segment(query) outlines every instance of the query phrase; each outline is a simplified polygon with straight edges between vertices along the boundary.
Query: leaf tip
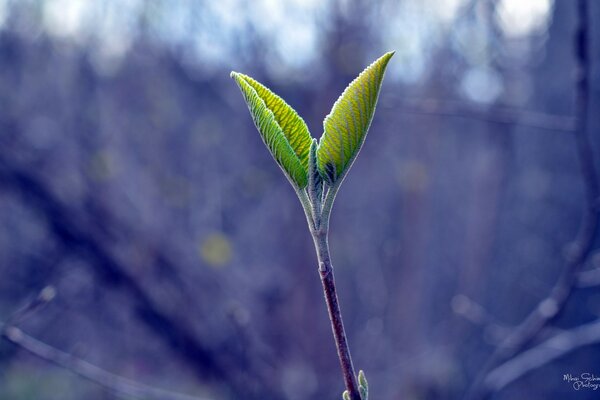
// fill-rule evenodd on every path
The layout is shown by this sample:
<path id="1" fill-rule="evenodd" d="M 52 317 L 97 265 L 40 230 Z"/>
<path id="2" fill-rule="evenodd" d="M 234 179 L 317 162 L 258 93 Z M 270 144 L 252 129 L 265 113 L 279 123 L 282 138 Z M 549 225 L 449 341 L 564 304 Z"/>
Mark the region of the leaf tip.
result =
<path id="1" fill-rule="evenodd" d="M 390 51 L 385 53 L 368 66 L 345 88 L 343 93 L 335 102 L 332 109 L 323 122 L 324 132 L 319 142 L 318 155 L 320 171 L 324 180 L 331 186 L 346 174 L 362 146 L 373 117 L 385 71 L 390 60 L 394 55 L 396 51 Z"/>
<path id="2" fill-rule="evenodd" d="M 390 60 L 395 54 L 396 51 L 394 50 L 387 52 L 376 61 L 376 63 L 381 62 L 385 65 L 383 66 L 387 66 L 387 64 Z"/>
<path id="3" fill-rule="evenodd" d="M 237 82 L 243 81 L 245 76 L 245 75 L 239 72 L 233 71 L 230 72 L 230 77 L 236 81 Z"/>

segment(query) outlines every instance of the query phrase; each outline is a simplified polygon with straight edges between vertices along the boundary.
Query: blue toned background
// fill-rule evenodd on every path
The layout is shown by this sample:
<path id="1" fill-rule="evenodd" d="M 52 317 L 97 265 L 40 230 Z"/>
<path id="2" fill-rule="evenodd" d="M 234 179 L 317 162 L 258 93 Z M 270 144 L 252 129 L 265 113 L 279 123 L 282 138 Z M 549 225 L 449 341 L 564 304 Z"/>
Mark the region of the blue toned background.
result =
<path id="1" fill-rule="evenodd" d="M 341 399 L 343 384 L 319 280 L 313 246 L 299 202 L 259 138 L 230 70 L 245 72 L 274 89 L 304 117 L 314 137 L 321 135 L 323 118 L 346 85 L 371 61 L 388 50 L 396 50 L 382 87 L 379 104 L 365 147 L 340 191 L 332 214 L 330 243 L 342 309 L 356 368 L 366 370 L 373 400 L 460 399 L 500 340 L 547 296 L 565 266 L 565 248 L 576 235 L 585 205 L 575 137 L 575 57 L 576 1 L 564 0 L 336 0 L 176 1 L 154 0 L 0 0 L 0 321 L 5 320 L 47 284 L 56 287 L 56 299 L 19 325 L 27 334 L 118 375 L 161 388 L 215 400 Z M 113 399 L 115 394 L 34 356 L 4 340 L 0 342 L 0 399 Z M 522 377 L 499 392 L 495 399 L 593 399 L 599 392 L 571 389 L 563 374 L 600 373 L 599 345 L 580 348 Z M 600 3 L 589 1 L 591 86 L 589 130 L 596 162 L 600 153 L 598 109 L 600 102 Z M 564 311 L 539 340 L 600 318 L 599 286 L 575 290 Z M 584 269 L 600 268 L 600 258 L 593 250 Z"/>

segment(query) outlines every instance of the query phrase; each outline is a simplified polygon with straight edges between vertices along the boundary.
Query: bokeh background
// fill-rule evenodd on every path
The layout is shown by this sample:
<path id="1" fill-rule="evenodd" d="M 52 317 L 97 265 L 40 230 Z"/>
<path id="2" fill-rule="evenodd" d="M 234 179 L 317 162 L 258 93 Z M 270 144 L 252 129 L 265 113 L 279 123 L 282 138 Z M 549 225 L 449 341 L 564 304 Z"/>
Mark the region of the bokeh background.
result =
<path id="1" fill-rule="evenodd" d="M 272 88 L 302 114 L 314 136 L 322 133 L 322 120 L 351 78 L 385 51 L 396 50 L 383 84 L 378 109 L 364 148 L 338 195 L 332 216 L 330 242 L 342 309 L 356 368 L 366 370 L 373 399 L 460 399 L 506 330 L 520 322 L 548 293 L 564 266 L 564 247 L 575 237 L 584 207 L 584 185 L 579 171 L 575 138 L 575 0 L 307 0 L 203 1 L 181 0 L 0 0 L 0 321 L 5 319 L 47 284 L 56 287 L 57 299 L 19 325 L 28 334 L 118 375 L 161 388 L 215 400 L 340 399 L 343 385 L 319 280 L 313 246 L 298 200 L 262 143 L 229 71 L 243 71 Z M 0 399 L 114 399 L 115 394 L 2 341 L 0 345 Z M 563 379 L 563 374 L 600 373 L 600 346 L 586 346 L 525 376 L 496 395 L 495 399 L 593 399 L 597 391 L 574 391 Z M 577 291 L 552 329 L 569 329 L 600 317 L 600 291 L 592 288 Z M 590 134 L 599 130 L 600 3 L 590 0 L 591 60 Z M 600 155 L 600 137 L 592 134 L 592 149 Z M 599 259 L 593 254 L 585 268 L 593 268 Z"/>

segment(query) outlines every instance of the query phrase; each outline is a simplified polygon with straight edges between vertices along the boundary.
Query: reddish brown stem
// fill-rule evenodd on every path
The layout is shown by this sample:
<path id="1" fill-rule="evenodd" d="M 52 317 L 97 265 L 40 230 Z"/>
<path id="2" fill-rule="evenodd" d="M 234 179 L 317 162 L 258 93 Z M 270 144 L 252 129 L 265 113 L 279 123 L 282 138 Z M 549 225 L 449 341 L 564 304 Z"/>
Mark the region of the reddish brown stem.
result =
<path id="1" fill-rule="evenodd" d="M 326 232 L 315 232 L 314 238 L 319 262 L 319 271 L 334 337 L 346 388 L 349 393 L 351 400 L 361 400 L 360 394 L 347 340 L 336 290 L 333 269 L 330 258 Z"/>

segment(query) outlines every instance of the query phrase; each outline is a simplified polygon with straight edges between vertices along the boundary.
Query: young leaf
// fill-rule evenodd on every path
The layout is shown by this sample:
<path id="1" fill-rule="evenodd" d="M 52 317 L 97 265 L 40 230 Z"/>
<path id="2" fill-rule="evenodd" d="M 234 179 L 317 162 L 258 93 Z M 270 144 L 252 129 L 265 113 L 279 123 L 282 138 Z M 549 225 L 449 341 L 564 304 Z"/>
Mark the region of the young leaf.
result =
<path id="1" fill-rule="evenodd" d="M 375 110 L 380 89 L 386 67 L 394 52 L 388 52 L 370 65 L 353 81 L 349 85 L 335 103 L 330 113 L 324 120 L 324 132 L 321 138 L 318 150 L 318 163 L 320 172 L 329 185 L 332 186 L 343 178 L 353 163 L 363 144 Z"/>
<path id="2" fill-rule="evenodd" d="M 361 400 L 368 400 L 368 383 L 365 375 L 363 370 L 360 370 L 358 376 L 359 389 L 361 397 Z"/>
<path id="3" fill-rule="evenodd" d="M 360 370 L 358 376 L 358 381 L 359 385 L 364 387 L 367 388 L 368 388 L 368 383 L 365 375 L 363 370 Z"/>
<path id="4" fill-rule="evenodd" d="M 240 73 L 232 72 L 231 75 L 241 89 L 255 124 L 259 131 L 264 142 L 277 162 L 292 182 L 301 189 L 307 186 L 308 179 L 308 157 L 312 138 L 304 122 L 293 109 L 278 96 L 273 93 L 267 88 L 253 79 Z"/>

